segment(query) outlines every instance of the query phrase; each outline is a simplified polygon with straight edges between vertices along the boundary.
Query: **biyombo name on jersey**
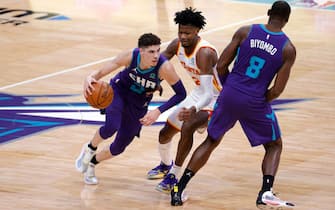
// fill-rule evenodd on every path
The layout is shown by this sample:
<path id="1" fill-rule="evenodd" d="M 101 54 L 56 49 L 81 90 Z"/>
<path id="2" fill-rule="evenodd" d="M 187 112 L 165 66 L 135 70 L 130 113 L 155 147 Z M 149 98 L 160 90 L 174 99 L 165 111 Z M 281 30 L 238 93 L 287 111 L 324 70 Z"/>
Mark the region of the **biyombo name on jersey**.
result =
<path id="1" fill-rule="evenodd" d="M 273 55 L 277 52 L 277 48 L 276 48 L 271 44 L 262 40 L 256 39 L 250 39 L 250 47 L 253 48 L 257 48 L 265 51 L 272 55 Z"/>

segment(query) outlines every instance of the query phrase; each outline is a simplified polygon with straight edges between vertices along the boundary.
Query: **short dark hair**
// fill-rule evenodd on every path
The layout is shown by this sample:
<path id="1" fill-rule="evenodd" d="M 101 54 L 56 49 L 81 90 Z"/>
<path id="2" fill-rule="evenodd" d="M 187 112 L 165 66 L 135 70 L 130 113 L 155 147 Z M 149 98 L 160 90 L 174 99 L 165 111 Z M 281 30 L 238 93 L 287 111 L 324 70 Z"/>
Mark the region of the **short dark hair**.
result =
<path id="1" fill-rule="evenodd" d="M 201 11 L 197 11 L 191 7 L 190 7 L 178 12 L 177 13 L 176 11 L 174 20 L 176 24 L 187 25 L 195 26 L 196 27 L 200 29 L 203 29 L 206 23 L 205 21 L 205 17 L 200 13 L 202 13 Z"/>
<path id="2" fill-rule="evenodd" d="M 267 14 L 271 17 L 275 16 L 283 19 L 287 22 L 289 18 L 291 10 L 290 5 L 285 1 L 277 1 L 273 3 L 271 9 L 269 9 Z"/>
<path id="3" fill-rule="evenodd" d="M 146 33 L 142 35 L 141 35 L 138 40 L 138 47 L 141 48 L 150 46 L 155 45 L 159 45 L 161 44 L 161 40 L 157 35 L 150 33 Z"/>

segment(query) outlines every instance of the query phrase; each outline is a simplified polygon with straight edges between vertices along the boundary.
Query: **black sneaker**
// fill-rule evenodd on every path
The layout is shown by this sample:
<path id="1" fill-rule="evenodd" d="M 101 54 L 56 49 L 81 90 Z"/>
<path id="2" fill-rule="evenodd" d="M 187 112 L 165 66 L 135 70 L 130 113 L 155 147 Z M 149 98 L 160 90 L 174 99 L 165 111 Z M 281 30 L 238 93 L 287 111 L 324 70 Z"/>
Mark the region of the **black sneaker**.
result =
<path id="1" fill-rule="evenodd" d="M 181 193 L 178 189 L 178 187 L 176 184 L 171 191 L 171 205 L 174 206 L 179 206 L 183 205 L 182 196 L 182 191 Z"/>
<path id="2" fill-rule="evenodd" d="M 266 205 L 266 204 L 262 202 L 262 196 L 263 192 L 261 191 L 260 191 L 256 200 L 256 206 L 258 207 L 260 205 Z"/>

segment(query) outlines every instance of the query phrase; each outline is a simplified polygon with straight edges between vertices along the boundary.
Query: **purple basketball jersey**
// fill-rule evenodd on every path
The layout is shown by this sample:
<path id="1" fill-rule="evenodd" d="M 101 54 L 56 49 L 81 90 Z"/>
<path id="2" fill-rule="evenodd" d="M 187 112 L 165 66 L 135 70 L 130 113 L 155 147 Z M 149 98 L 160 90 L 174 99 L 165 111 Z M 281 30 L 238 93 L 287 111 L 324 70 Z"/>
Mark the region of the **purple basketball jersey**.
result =
<path id="1" fill-rule="evenodd" d="M 126 98 L 127 102 L 132 104 L 138 107 L 147 107 L 152 98 L 153 94 L 146 94 L 149 92 L 153 92 L 157 87 L 161 81 L 159 77 L 159 70 L 162 64 L 167 60 L 164 56 L 160 55 L 157 65 L 148 69 L 141 70 L 139 66 L 141 57 L 140 56 L 139 49 L 135 48 L 133 51 L 132 60 L 130 65 L 120 72 L 113 78 L 111 80 L 111 84 L 113 88 L 117 88 L 121 94 L 122 98 Z"/>
<path id="2" fill-rule="evenodd" d="M 248 95 L 258 97 L 264 97 L 268 87 L 277 72 L 282 65 L 282 55 L 284 47 L 288 41 L 288 37 L 282 32 L 272 32 L 266 29 L 262 23 L 258 25 L 252 25 L 252 27 L 247 38 L 242 43 L 238 51 L 232 71 L 227 80 L 226 85 L 228 85 L 239 90 Z"/>
<path id="3" fill-rule="evenodd" d="M 111 104 L 106 109 L 106 117 L 105 124 L 100 127 L 99 133 L 102 138 L 106 139 L 112 136 L 117 132 L 116 136 L 113 142 L 110 146 L 110 153 L 115 156 L 121 154 L 129 144 L 133 141 L 135 136 L 139 136 L 142 125 L 139 120 L 141 118 L 146 114 L 148 105 L 152 98 L 152 93 L 160 83 L 159 72 L 160 67 L 167 59 L 161 55 L 160 56 L 157 65 L 148 69 L 140 69 L 139 65 L 141 59 L 139 49 L 137 48 L 133 49 L 131 64 L 127 67 L 118 73 L 115 77 L 111 79 L 110 83 L 114 90 L 114 98 Z"/>
<path id="4" fill-rule="evenodd" d="M 232 71 L 228 77 L 223 90 L 220 94 L 212 117 L 208 127 L 208 133 L 213 139 L 218 140 L 230 129 L 239 121 L 243 130 L 252 146 L 264 144 L 268 142 L 277 140 L 281 135 L 280 130 L 276 116 L 272 109 L 270 104 L 266 102 L 265 95 L 269 85 L 283 64 L 283 60 L 282 56 L 284 47 L 289 40 L 287 36 L 282 32 L 272 32 L 266 29 L 264 25 L 252 25 L 251 29 L 247 37 L 241 44 L 238 51 Z"/>

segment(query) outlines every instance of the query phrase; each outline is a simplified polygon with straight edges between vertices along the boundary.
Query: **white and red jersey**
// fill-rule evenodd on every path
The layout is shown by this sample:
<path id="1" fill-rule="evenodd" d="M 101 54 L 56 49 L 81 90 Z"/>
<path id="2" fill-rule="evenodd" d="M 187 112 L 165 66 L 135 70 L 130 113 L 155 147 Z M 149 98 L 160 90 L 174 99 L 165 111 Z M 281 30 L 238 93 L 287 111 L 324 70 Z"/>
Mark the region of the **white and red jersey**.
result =
<path id="1" fill-rule="evenodd" d="M 195 84 L 195 87 L 187 96 L 176 108 L 169 116 L 167 120 L 169 124 L 179 130 L 181 129 L 183 122 L 178 120 L 178 115 L 181 109 L 184 107 L 188 108 L 197 104 L 203 97 L 203 92 L 200 87 L 200 70 L 197 65 L 196 58 L 197 53 L 200 49 L 205 47 L 210 48 L 216 51 L 217 56 L 219 55 L 217 49 L 212 45 L 208 42 L 202 39 L 200 39 L 197 44 L 193 52 L 189 55 L 186 54 L 184 49 L 179 41 L 178 47 L 177 54 L 176 54 L 181 64 L 191 77 Z M 220 91 L 222 88 L 218 78 L 217 69 L 216 71 L 216 64 L 213 68 L 213 77 L 212 86 L 214 95 L 210 102 L 205 106 L 200 109 L 208 112 L 210 117 L 213 111 L 214 107 L 216 101 Z"/>
<path id="2" fill-rule="evenodd" d="M 218 50 L 211 44 L 207 41 L 202 39 L 200 39 L 197 44 L 193 52 L 189 55 L 186 54 L 185 51 L 180 42 L 179 41 L 177 52 L 177 56 L 181 64 L 187 72 L 191 77 L 195 84 L 196 85 L 195 90 L 196 92 L 197 87 L 200 86 L 200 79 L 199 81 L 200 74 L 200 70 L 198 66 L 197 65 L 196 55 L 198 51 L 202 48 L 210 48 L 216 51 L 217 55 L 219 55 Z M 221 89 L 221 85 L 219 81 L 217 72 L 216 67 L 215 65 L 213 68 L 214 77 L 213 75 L 213 91 L 215 96 L 219 95 L 219 93 Z"/>

